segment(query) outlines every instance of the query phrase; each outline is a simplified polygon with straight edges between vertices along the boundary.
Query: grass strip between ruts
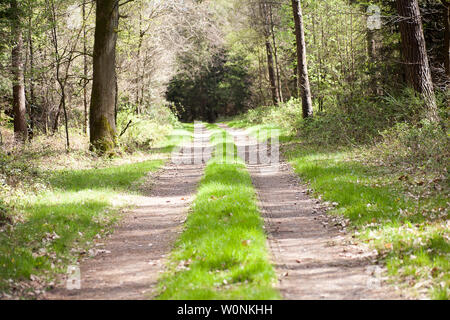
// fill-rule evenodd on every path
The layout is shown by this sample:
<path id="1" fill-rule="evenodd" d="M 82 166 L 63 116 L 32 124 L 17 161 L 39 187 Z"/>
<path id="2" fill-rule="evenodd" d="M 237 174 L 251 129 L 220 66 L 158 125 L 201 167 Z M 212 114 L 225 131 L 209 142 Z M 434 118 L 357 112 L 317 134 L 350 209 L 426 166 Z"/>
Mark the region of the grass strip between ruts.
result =
<path id="1" fill-rule="evenodd" d="M 186 223 L 185 229 L 172 252 L 168 270 L 162 277 L 159 284 L 159 299 L 179 300 L 184 299 L 200 300 L 223 299 L 253 300 L 272 299 L 280 299 L 280 294 L 272 287 L 277 278 L 269 260 L 263 223 L 256 201 L 256 195 L 249 175 L 242 160 L 236 159 L 223 163 L 223 153 L 217 150 L 227 150 L 225 144 L 233 143 L 229 135 L 214 125 L 207 126 L 212 132 L 211 142 L 216 149 L 214 156 L 208 163 L 197 194 Z"/>

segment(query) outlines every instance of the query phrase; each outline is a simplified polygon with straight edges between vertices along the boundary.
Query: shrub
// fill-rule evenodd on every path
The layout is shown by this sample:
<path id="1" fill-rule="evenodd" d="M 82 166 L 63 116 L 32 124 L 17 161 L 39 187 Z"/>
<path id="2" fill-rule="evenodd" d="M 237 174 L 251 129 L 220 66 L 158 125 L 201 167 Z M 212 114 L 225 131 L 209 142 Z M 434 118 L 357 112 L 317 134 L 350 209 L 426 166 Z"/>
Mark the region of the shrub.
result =
<path id="1" fill-rule="evenodd" d="M 119 144 L 125 151 L 130 152 L 139 149 L 148 149 L 153 147 L 158 143 L 165 139 L 170 133 L 173 128 L 179 125 L 179 123 L 176 117 L 169 107 L 163 105 L 158 106 L 152 106 L 146 114 L 138 115 L 133 112 L 131 108 L 122 108 L 117 117 L 117 130 L 119 137 Z"/>
<path id="2" fill-rule="evenodd" d="M 253 109 L 248 110 L 248 112 L 241 116 L 243 122 L 251 124 L 273 124 L 278 126 L 289 131 L 293 131 L 297 126 L 302 113 L 300 105 L 298 99 L 292 99 L 286 102 L 281 103 L 277 106 L 264 106 Z"/>
<path id="3" fill-rule="evenodd" d="M 251 124 L 273 124 L 299 136 L 306 143 L 313 145 L 353 145 L 368 144 L 372 145 L 380 142 L 386 146 L 385 152 L 390 141 L 398 146 L 399 150 L 404 150 L 403 144 L 411 149 L 417 159 L 424 159 L 431 156 L 435 156 L 447 143 L 445 133 L 435 125 L 420 120 L 424 118 L 423 102 L 420 96 L 413 90 L 405 87 L 402 91 L 375 98 L 356 95 L 339 96 L 335 99 L 330 99 L 325 107 L 326 112 L 315 113 L 314 118 L 302 120 L 301 101 L 297 99 L 292 99 L 277 106 L 265 106 L 250 110 L 245 114 L 241 116 L 241 121 Z M 448 93 L 437 93 L 438 104 L 442 120 L 448 119 L 448 108 L 446 104 Z M 395 138 L 401 140 L 391 141 Z"/>
<path id="4" fill-rule="evenodd" d="M 399 123 L 381 133 L 383 140 L 375 148 L 377 157 L 382 157 L 386 163 L 393 165 L 404 165 L 418 167 L 425 169 L 442 171 L 447 167 L 450 154 L 449 136 L 447 135 L 439 124 L 429 122 L 428 120 L 423 120 L 417 125 L 403 123 Z"/>
<path id="5" fill-rule="evenodd" d="M 1 226 L 7 223 L 11 223 L 11 219 L 8 215 L 7 212 L 8 210 L 6 205 L 2 199 L 0 199 L 0 226 Z"/>

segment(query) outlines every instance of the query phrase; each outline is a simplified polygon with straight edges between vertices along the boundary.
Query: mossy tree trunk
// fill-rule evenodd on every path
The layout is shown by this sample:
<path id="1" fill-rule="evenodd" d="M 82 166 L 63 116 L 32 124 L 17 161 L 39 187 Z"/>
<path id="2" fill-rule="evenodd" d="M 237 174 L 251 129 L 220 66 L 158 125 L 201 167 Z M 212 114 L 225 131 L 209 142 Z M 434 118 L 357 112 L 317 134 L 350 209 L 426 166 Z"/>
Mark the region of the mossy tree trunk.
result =
<path id="1" fill-rule="evenodd" d="M 116 72 L 115 68 L 117 33 L 119 14 L 119 5 L 117 0 L 97 0 L 95 38 L 93 60 L 93 79 L 90 109 L 90 140 L 92 148 L 102 153 L 111 151 L 115 147 L 116 143 L 115 109 L 116 99 Z"/>

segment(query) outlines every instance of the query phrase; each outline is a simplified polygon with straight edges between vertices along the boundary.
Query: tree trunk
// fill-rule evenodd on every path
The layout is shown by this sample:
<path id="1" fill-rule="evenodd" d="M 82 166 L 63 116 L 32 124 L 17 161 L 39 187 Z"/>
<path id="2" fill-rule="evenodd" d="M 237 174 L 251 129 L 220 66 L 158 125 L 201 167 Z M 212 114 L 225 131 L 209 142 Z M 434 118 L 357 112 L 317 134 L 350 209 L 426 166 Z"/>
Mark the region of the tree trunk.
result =
<path id="1" fill-rule="evenodd" d="M 448 79 L 446 80 L 450 80 L 450 2 L 445 0 L 441 0 L 444 6 L 444 23 L 445 27 L 444 36 L 444 61 L 445 71 Z"/>
<path id="2" fill-rule="evenodd" d="M 88 116 L 87 112 L 88 106 L 87 108 L 88 102 L 87 94 L 88 76 L 88 72 L 87 49 L 87 36 L 86 5 L 86 1 L 83 1 L 82 8 L 83 30 L 83 62 L 84 66 L 83 70 L 84 74 L 83 95 L 84 118 L 83 121 L 84 131 L 87 135 L 88 131 L 87 127 L 88 125 Z"/>
<path id="3" fill-rule="evenodd" d="M 281 82 L 280 73 L 280 69 L 278 61 L 278 56 L 276 40 L 274 29 L 273 15 L 272 4 L 269 4 L 269 14 L 270 32 L 272 36 L 273 49 L 275 66 L 276 75 L 277 83 L 278 98 L 280 102 L 283 102 L 283 96 Z"/>
<path id="4" fill-rule="evenodd" d="M 262 0 L 258 0 L 260 17 L 262 21 L 262 31 L 264 36 L 266 49 L 269 78 L 270 87 L 272 95 L 272 100 L 274 105 L 278 105 L 280 100 L 277 82 L 274 61 L 274 54 L 270 39 L 271 37 L 271 22 L 269 13 L 267 9 L 268 5 L 271 5 Z"/>
<path id="5" fill-rule="evenodd" d="M 318 94 L 318 108 L 319 112 L 323 112 L 324 110 L 324 96 L 322 92 L 322 87 L 323 79 L 324 81 L 326 75 L 324 71 L 323 72 L 323 67 L 322 50 L 327 47 L 327 44 L 325 38 L 324 25 L 323 20 L 321 15 L 320 17 L 320 24 L 321 28 L 320 32 L 321 38 L 320 47 L 318 51 L 319 67 L 319 81 L 317 90 L 319 91 Z"/>
<path id="6" fill-rule="evenodd" d="M 15 139 L 25 141 L 27 137 L 26 108 L 24 78 L 23 47 L 23 42 L 22 31 L 20 25 L 20 19 L 18 9 L 19 11 L 17 0 L 11 0 L 10 4 L 12 14 L 11 18 L 12 26 L 11 30 L 14 38 L 14 45 L 12 49 L 12 64 L 13 86 L 13 101 L 14 123 L 14 127 Z"/>
<path id="7" fill-rule="evenodd" d="M 294 18 L 297 49 L 298 80 L 298 85 L 301 91 L 302 103 L 303 118 L 307 118 L 313 115 L 312 101 L 310 85 L 309 81 L 307 64 L 306 51 L 306 47 L 303 23 L 303 19 L 300 0 L 292 0 L 292 5 Z"/>
<path id="8" fill-rule="evenodd" d="M 367 30 L 367 42 L 368 48 L 367 46 L 369 61 L 369 70 L 371 74 L 370 81 L 370 85 L 369 90 L 371 94 L 382 95 L 383 91 L 381 87 L 381 75 L 379 66 L 380 58 L 379 59 L 380 48 L 382 41 L 380 38 L 380 34 L 378 30 Z"/>
<path id="9" fill-rule="evenodd" d="M 142 108 L 141 103 L 142 102 L 141 98 L 143 95 L 141 96 L 141 88 L 143 88 L 143 83 L 142 85 L 143 77 L 142 75 L 143 69 L 141 65 L 141 54 L 144 37 L 145 33 L 142 28 L 142 15 L 140 12 L 139 17 L 139 34 L 138 47 L 136 61 L 135 66 L 136 64 L 136 78 L 135 82 L 136 82 L 135 94 L 136 114 L 140 114 L 142 110 L 140 109 Z"/>
<path id="10" fill-rule="evenodd" d="M 263 78 L 265 74 L 263 66 L 264 57 L 259 47 L 258 48 L 258 73 L 258 87 L 260 95 L 259 102 L 265 104 L 266 102 L 266 95 L 264 94 L 263 85 Z"/>
<path id="11" fill-rule="evenodd" d="M 417 0 L 397 0 L 397 7 L 398 13 L 401 18 L 399 23 L 402 43 L 402 50 L 404 61 L 406 65 L 406 76 L 409 83 L 415 90 L 421 94 L 425 102 L 426 116 L 430 121 L 438 121 L 437 106 L 434 93 L 431 75 L 424 37 L 420 11 Z"/>
<path id="12" fill-rule="evenodd" d="M 65 75 L 65 79 L 62 79 L 61 74 L 61 64 L 62 58 L 59 52 L 58 38 L 57 27 L 57 16 L 54 2 L 53 0 L 46 3 L 51 10 L 52 18 L 52 36 L 55 53 L 55 59 L 56 79 L 61 91 L 61 96 L 57 114 L 56 114 L 53 132 L 56 132 L 58 128 L 58 122 L 61 110 L 62 108 L 65 122 L 66 142 L 66 148 L 68 152 L 70 149 L 70 143 L 68 125 L 68 117 L 66 105 L 66 101 L 65 86 L 67 82 L 68 77 L 71 58 L 69 58 L 69 62 L 67 63 Z"/>
<path id="13" fill-rule="evenodd" d="M 29 108 L 28 113 L 30 121 L 30 131 L 28 134 L 28 139 L 32 140 L 34 133 L 35 122 L 34 115 L 35 117 L 36 100 L 35 93 L 34 64 L 34 47 L 32 35 L 32 26 L 33 6 L 29 4 L 28 21 L 28 35 L 29 57 L 30 55 L 29 64 L 30 69 L 29 84 L 29 89 L 30 95 Z"/>
<path id="14" fill-rule="evenodd" d="M 291 80 L 293 91 L 293 96 L 294 98 L 298 98 L 299 91 L 298 88 L 298 68 L 296 62 L 294 65 L 293 63 L 293 68 L 292 70 L 293 76 Z M 296 53 L 292 55 L 292 60 L 296 60 L 297 58 L 297 57 Z M 292 47 L 296 47 L 296 41 L 293 41 L 292 45 L 294 46 Z M 293 31 L 294 37 L 295 35 L 295 27 Z"/>
<path id="15" fill-rule="evenodd" d="M 107 152 L 111 150 L 115 147 L 116 143 L 115 109 L 116 99 L 116 79 L 115 60 L 117 33 L 119 14 L 117 0 L 97 0 L 96 21 L 93 61 L 93 79 L 90 110 L 90 137 L 91 147 L 101 152 Z"/>
<path id="16" fill-rule="evenodd" d="M 268 64 L 268 68 L 270 85 L 272 94 L 272 98 L 274 105 L 277 105 L 279 101 L 277 86 L 275 76 L 274 65 L 272 47 L 268 38 L 266 38 L 266 48 Z"/>

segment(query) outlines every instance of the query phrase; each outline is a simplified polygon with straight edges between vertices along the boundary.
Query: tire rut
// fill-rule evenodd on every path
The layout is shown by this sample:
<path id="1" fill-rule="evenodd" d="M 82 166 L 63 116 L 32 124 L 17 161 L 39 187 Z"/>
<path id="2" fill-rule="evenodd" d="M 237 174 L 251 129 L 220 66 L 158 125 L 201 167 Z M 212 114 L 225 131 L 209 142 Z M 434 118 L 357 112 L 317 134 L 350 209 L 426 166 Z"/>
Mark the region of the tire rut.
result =
<path id="1" fill-rule="evenodd" d="M 270 165 L 248 164 L 250 146 L 262 148 L 260 144 L 245 131 L 233 129 L 221 124 L 221 127 L 233 135 L 237 146 L 246 149 L 246 164 L 257 192 L 260 207 L 265 223 L 265 227 L 268 234 L 268 244 L 279 280 L 278 287 L 284 299 L 299 300 L 323 299 L 327 300 L 388 299 L 404 299 L 389 285 L 385 284 L 385 270 L 376 264 L 377 255 L 366 247 L 353 244 L 351 238 L 345 231 L 334 226 L 333 221 L 327 216 L 325 207 L 318 200 L 308 197 L 307 186 L 302 183 L 289 164 L 281 160 L 276 170 L 268 170 Z"/>
<path id="2" fill-rule="evenodd" d="M 65 279 L 53 290 L 46 293 L 43 299 L 105 300 L 137 300 L 148 299 L 152 297 L 160 274 L 165 270 L 166 258 L 182 230 L 190 205 L 194 197 L 197 186 L 203 174 L 205 163 L 203 158 L 196 161 L 189 161 L 194 153 L 185 151 L 199 149 L 210 153 L 209 142 L 209 136 L 203 125 L 196 125 L 203 134 L 194 136 L 194 143 L 181 150 L 172 160 L 176 159 L 165 166 L 153 180 L 149 193 L 137 207 L 127 213 L 124 219 L 106 242 L 101 253 L 94 257 L 81 262 L 81 290 L 68 290 L 65 286 Z"/>

